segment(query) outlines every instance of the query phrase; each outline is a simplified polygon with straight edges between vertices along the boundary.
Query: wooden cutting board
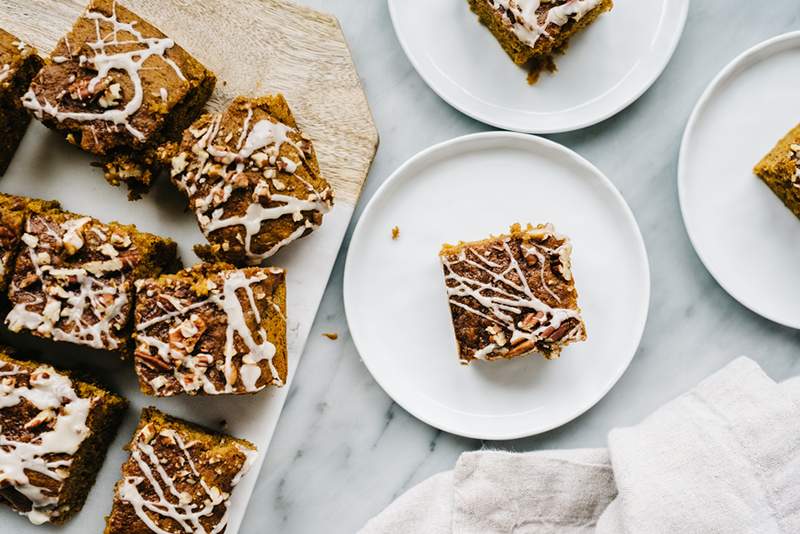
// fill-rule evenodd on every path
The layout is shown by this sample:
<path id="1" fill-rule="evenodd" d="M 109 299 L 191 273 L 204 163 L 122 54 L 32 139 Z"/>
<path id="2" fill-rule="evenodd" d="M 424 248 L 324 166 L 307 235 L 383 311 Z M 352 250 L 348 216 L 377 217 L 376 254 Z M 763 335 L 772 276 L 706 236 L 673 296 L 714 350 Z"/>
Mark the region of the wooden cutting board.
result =
<path id="1" fill-rule="evenodd" d="M 113 354 L 11 334 L 0 329 L 0 341 L 16 347 L 20 358 L 41 358 L 64 368 L 85 370 L 130 399 L 131 407 L 81 513 L 58 531 L 67 534 L 103 531 L 103 517 L 110 511 L 114 485 L 127 454 L 122 447 L 131 437 L 141 406 L 154 405 L 171 414 L 250 440 L 260 449 L 257 462 L 237 486 L 231 501 L 227 534 L 237 532 L 293 380 L 317 310 L 379 141 L 365 96 L 338 22 L 330 16 L 280 0 L 127 0 L 122 3 L 150 21 L 216 73 L 219 81 L 209 107 L 217 111 L 239 94 L 254 96 L 277 91 L 284 93 L 301 128 L 313 139 L 323 174 L 334 187 L 337 202 L 319 230 L 281 251 L 269 263 L 287 269 L 287 332 L 289 371 L 287 386 L 267 390 L 251 396 L 155 399 L 139 393 L 132 368 Z M 89 165 L 93 159 L 34 121 L 0 185 L 3 192 L 60 200 L 66 209 L 104 219 L 136 224 L 142 230 L 174 238 L 186 265 L 196 262 L 191 245 L 204 241 L 192 214 L 185 212 L 186 199 L 166 180 L 159 181 L 148 195 L 136 202 L 128 202 L 124 188 L 112 188 L 103 179 L 100 170 Z M 0 0 L 0 25 L 47 54 L 83 10 L 83 0 Z M 33 534 L 42 530 L 0 505 L 0 531 Z"/>
<path id="2" fill-rule="evenodd" d="M 301 128 L 313 139 L 323 173 L 335 190 L 337 199 L 355 206 L 378 145 L 378 134 L 346 41 L 336 17 L 282 0 L 127 0 L 122 3 L 151 22 L 217 74 L 219 80 L 208 108 L 218 111 L 237 95 L 257 96 L 269 92 L 284 92 Z M 0 0 L 1 25 L 47 55 L 84 9 L 86 2 L 79 0 Z"/>

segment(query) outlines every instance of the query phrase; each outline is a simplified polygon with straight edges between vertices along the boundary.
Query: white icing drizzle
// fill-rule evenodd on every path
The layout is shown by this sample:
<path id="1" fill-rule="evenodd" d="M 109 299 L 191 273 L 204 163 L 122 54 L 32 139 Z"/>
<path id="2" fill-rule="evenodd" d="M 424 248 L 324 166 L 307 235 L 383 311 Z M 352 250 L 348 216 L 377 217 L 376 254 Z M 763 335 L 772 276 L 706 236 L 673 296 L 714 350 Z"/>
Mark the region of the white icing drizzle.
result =
<path id="1" fill-rule="evenodd" d="M 74 455 L 89 432 L 86 422 L 93 400 L 78 397 L 69 378 L 44 365 L 32 372 L 9 362 L 0 362 L 0 410 L 18 405 L 24 401 L 31 403 L 41 412 L 25 424 L 30 429 L 35 438 L 24 441 L 12 440 L 0 427 L 0 487 L 8 485 L 28 499 L 33 504 L 30 512 L 20 512 L 35 524 L 41 524 L 60 514 L 58 505 L 60 489 L 72 463 L 72 458 L 53 459 L 52 455 Z M 39 473 L 59 483 L 59 490 L 54 492 L 32 484 L 26 471 Z M 48 430 L 37 432 L 36 427 L 47 424 Z M 27 377 L 28 385 L 23 383 Z"/>
<path id="2" fill-rule="evenodd" d="M 516 238 L 505 236 L 493 248 L 504 255 L 504 264 L 499 264 L 490 260 L 469 247 L 463 248 L 455 255 L 443 255 L 441 259 L 445 274 L 446 285 L 450 304 L 482 318 L 495 324 L 486 328 L 491 342 L 476 351 L 471 357 L 478 359 L 495 359 L 513 351 L 517 354 L 525 354 L 533 349 L 536 342 L 549 339 L 567 320 L 576 319 L 573 327 L 558 338 L 560 343 L 581 337 L 583 333 L 583 325 L 578 309 L 554 307 L 541 300 L 531 288 L 523 270 L 509 245 Z M 548 257 L 552 264 L 557 257 L 559 271 L 566 280 L 572 279 L 569 264 L 571 246 L 568 239 L 555 233 L 554 228 L 550 224 L 526 230 L 530 239 L 520 245 L 523 257 L 535 259 L 543 289 L 557 301 L 561 301 L 547 284 L 545 276 L 545 261 Z M 491 280 L 487 283 L 459 274 L 455 268 L 456 264 L 465 264 L 489 276 Z M 548 237 L 553 237 L 561 243 L 557 248 L 548 248 L 544 243 Z M 480 307 L 471 306 L 466 299 L 473 299 Z M 518 322 L 514 318 L 520 316 L 524 318 Z"/>
<path id="3" fill-rule="evenodd" d="M 539 16 L 537 12 L 543 3 L 547 4 L 549 0 L 485 0 L 500 12 L 505 23 L 510 26 L 517 37 L 532 48 L 543 35 L 548 37 L 547 28 L 551 24 L 563 27 L 571 18 L 577 21 L 599 5 L 602 0 L 566 0 L 548 9 L 543 22 L 539 22 Z M 550 0 L 550 4 L 558 3 Z"/>
<path id="4" fill-rule="evenodd" d="M 43 217 L 30 217 L 26 223 L 26 232 L 22 238 L 24 246 L 20 254 L 27 254 L 33 270 L 20 280 L 16 277 L 12 282 L 10 290 L 11 301 L 15 303 L 5 320 L 10 331 L 17 332 L 25 329 L 57 340 L 113 350 L 119 348 L 118 334 L 112 331 L 112 327 L 118 330 L 126 320 L 122 312 L 129 302 L 127 292 L 119 289 L 125 286 L 126 280 L 122 261 L 118 258 L 83 263 L 81 267 L 69 268 L 58 268 L 51 264 L 52 256 L 57 253 L 73 253 L 84 246 L 84 238 L 80 230 L 92 220 L 87 217 L 68 220 L 57 226 Z M 41 289 L 35 293 L 28 292 L 21 285 L 29 275 L 41 282 Z M 34 236 L 33 219 L 45 226 L 42 234 Z M 113 275 L 111 279 L 101 278 L 108 273 Z M 24 293 L 26 298 L 15 298 Z M 130 245 L 129 239 L 123 241 Z"/>
<path id="5" fill-rule="evenodd" d="M 165 299 L 169 304 L 169 310 L 159 303 L 164 313 L 136 325 L 136 349 L 137 363 L 150 366 L 164 372 L 171 372 L 182 389 L 187 392 L 201 391 L 211 395 L 259 391 L 269 383 L 279 386 L 283 383 L 273 361 L 277 348 L 269 341 L 257 305 L 253 285 L 266 280 L 269 276 L 263 271 L 251 274 L 241 270 L 220 272 L 223 283 L 221 288 L 213 284 L 207 297 L 200 301 L 186 302 L 162 292 L 156 298 Z M 226 320 L 226 334 L 223 354 L 225 358 L 221 368 L 226 381 L 222 388 L 218 388 L 208 376 L 209 366 L 214 363 L 214 355 L 200 353 L 192 354 L 195 343 L 205 325 L 192 311 L 210 305 L 222 312 Z M 149 327 L 165 321 L 169 322 L 170 341 L 166 341 L 145 334 Z M 258 325 L 254 335 L 247 323 L 245 310 L 239 297 L 243 295 L 254 317 L 254 323 Z M 149 382 L 157 394 L 167 387 L 168 383 L 162 374 Z M 266 360 L 272 379 L 263 385 L 256 385 L 263 374 L 259 363 Z M 237 339 L 247 347 L 247 353 L 242 355 L 241 365 L 236 369 L 233 360 L 239 353 L 236 347 Z M 166 370 L 148 363 L 153 356 L 160 357 Z M 241 386 L 237 386 L 237 376 L 241 378 Z M 281 273 L 279 269 L 272 269 L 272 273 Z"/>
<path id="6" fill-rule="evenodd" d="M 93 94 L 99 83 L 105 83 L 112 70 L 124 72 L 129 78 L 133 87 L 133 94 L 124 107 L 107 109 L 101 112 L 79 111 L 62 111 L 59 106 L 46 100 L 40 101 L 33 90 L 29 90 L 22 98 L 23 105 L 30 110 L 40 119 L 46 114 L 61 122 L 69 119 L 81 122 L 102 121 L 115 127 L 122 126 L 132 135 L 141 141 L 145 141 L 145 134 L 132 125 L 131 117 L 139 111 L 143 103 L 144 93 L 140 72 L 145 62 L 152 57 L 160 57 L 178 76 L 182 81 L 186 79 L 181 70 L 174 62 L 166 56 L 166 51 L 174 46 L 174 41 L 168 38 L 144 37 L 135 27 L 137 20 L 125 23 L 118 19 L 115 0 L 112 4 L 112 15 L 109 17 L 98 11 L 88 11 L 83 16 L 86 20 L 94 21 L 96 29 L 96 40 L 86 44 L 94 53 L 92 57 L 80 56 L 81 66 L 92 66 L 97 73 L 88 83 L 87 90 Z M 113 47 L 134 45 L 134 50 L 112 52 Z M 129 34 L 132 38 L 120 40 L 121 32 Z M 116 98 L 105 103 L 109 106 L 116 105 Z M 105 36 L 101 33 L 106 30 L 103 26 L 111 28 Z M 69 44 L 65 39 L 65 45 L 69 50 Z"/>
<path id="7" fill-rule="evenodd" d="M 262 119 L 252 124 L 253 110 L 248 106 L 235 152 L 214 143 L 218 141 L 227 142 L 227 136 L 219 141 L 222 114 L 214 115 L 208 126 L 199 130 L 190 130 L 197 140 L 191 149 L 191 154 L 182 152 L 172 160 L 172 178 L 175 184 L 188 195 L 202 230 L 206 236 L 217 230 L 230 227 L 240 227 L 244 230 L 243 243 L 249 264 L 259 264 L 286 245 L 317 228 L 308 213 L 326 214 L 331 208 L 333 195 L 329 188 L 319 191 L 295 173 L 306 157 L 306 149 L 302 142 L 295 142 L 289 135 L 300 133 L 283 123 Z M 264 222 L 277 219 L 289 214 L 295 223 L 300 223 L 290 235 L 280 240 L 264 252 L 254 252 L 251 240 L 260 233 Z M 253 186 L 252 200 L 244 214 L 226 214 L 224 206 L 236 188 Z M 277 170 L 292 175 L 302 182 L 306 190 L 305 199 L 290 194 L 270 193 L 270 182 L 278 192 L 286 187 L 277 177 Z M 292 147 L 297 160 L 279 154 L 284 144 Z M 214 182 L 204 197 L 195 197 L 201 185 Z M 257 184 L 252 184 L 242 174 L 247 171 L 249 176 L 258 176 Z M 262 197 L 270 202 L 270 206 L 263 206 Z"/>
<path id="8" fill-rule="evenodd" d="M 9 64 L 3 64 L 0 68 L 0 83 L 4 82 L 7 78 L 10 78 L 11 74 L 11 65 Z"/>
<path id="9" fill-rule="evenodd" d="M 167 518 L 176 522 L 184 532 L 196 534 L 217 534 L 223 532 L 227 525 L 230 494 L 210 485 L 202 478 L 191 450 L 195 442 L 186 443 L 180 433 L 171 429 L 162 429 L 157 437 L 152 434 L 151 423 L 143 427 L 134 438 L 134 443 L 131 453 L 131 458 L 136 464 L 143 476 L 128 476 L 121 481 L 118 491 L 119 499 L 131 505 L 139 519 L 153 532 L 159 534 L 174 534 L 173 530 L 164 530 L 156 523 L 156 518 Z M 203 494 L 200 498 L 184 491 L 179 491 L 176 485 L 176 478 L 167 471 L 151 442 L 162 437 L 175 445 L 181 452 L 182 463 L 198 481 Z M 245 457 L 242 466 L 231 480 L 231 487 L 235 487 L 254 462 L 257 452 L 236 443 L 236 447 Z M 216 508 L 221 505 L 226 509 L 219 521 L 208 529 L 202 524 L 201 519 L 214 515 Z M 147 500 L 138 489 L 146 482 L 155 494 L 156 500 Z"/>

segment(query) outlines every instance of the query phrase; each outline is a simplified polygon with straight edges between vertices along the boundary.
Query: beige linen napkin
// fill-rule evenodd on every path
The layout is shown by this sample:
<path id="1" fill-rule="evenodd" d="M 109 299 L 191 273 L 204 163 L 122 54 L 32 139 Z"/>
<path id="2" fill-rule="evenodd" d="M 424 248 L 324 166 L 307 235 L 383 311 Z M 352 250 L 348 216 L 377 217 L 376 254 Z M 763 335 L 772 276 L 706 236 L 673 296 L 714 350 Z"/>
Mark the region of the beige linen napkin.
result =
<path id="1" fill-rule="evenodd" d="M 800 378 L 776 385 L 752 360 L 740 358 L 680 397 L 661 408 L 635 427 L 613 430 L 608 437 L 608 449 L 516 453 L 481 451 L 462 454 L 453 471 L 436 475 L 408 491 L 364 527 L 362 534 L 474 533 L 599 534 L 636 533 L 800 533 Z"/>

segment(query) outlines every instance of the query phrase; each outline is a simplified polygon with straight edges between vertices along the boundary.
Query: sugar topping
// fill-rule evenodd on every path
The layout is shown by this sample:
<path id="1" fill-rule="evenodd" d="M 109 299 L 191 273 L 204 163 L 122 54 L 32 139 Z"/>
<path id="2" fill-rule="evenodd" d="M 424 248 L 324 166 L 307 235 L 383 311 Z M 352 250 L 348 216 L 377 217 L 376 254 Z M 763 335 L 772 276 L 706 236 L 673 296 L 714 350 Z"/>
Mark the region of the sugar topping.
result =
<path id="1" fill-rule="evenodd" d="M 500 239 L 484 255 L 471 247 L 461 248 L 457 254 L 441 256 L 450 304 L 493 323 L 486 328 L 491 343 L 475 351 L 473 358 L 488 359 L 521 355 L 532 351 L 542 341 L 563 343 L 583 337 L 583 324 L 577 309 L 547 305 L 530 286 L 525 271 L 534 266 L 537 268 L 542 290 L 556 302 L 562 301 L 548 284 L 545 274 L 545 265 L 555 265 L 558 272 L 565 280 L 571 280 L 570 258 L 571 245 L 567 237 L 556 234 L 551 224 L 526 229 L 525 239 L 520 243 L 520 253 L 526 264 L 524 270 L 511 247 L 519 239 L 508 235 Z M 472 277 L 460 273 L 468 272 L 464 267 L 475 269 L 481 275 Z M 549 238 L 553 238 L 559 244 L 554 248 L 548 246 Z M 492 259 L 492 252 L 498 253 L 502 260 Z"/>
<path id="2" fill-rule="evenodd" d="M 27 402 L 32 405 L 39 413 L 24 424 L 22 436 L 17 436 L 9 424 L 0 428 L 0 487 L 10 486 L 31 501 L 31 511 L 23 512 L 33 524 L 41 524 L 60 514 L 58 504 L 60 490 L 72 464 L 72 458 L 88 434 L 87 419 L 93 400 L 78 397 L 69 378 L 44 365 L 31 372 L 11 362 L 0 362 L 0 414 L 5 410 Z M 31 472 L 48 478 L 56 483 L 58 489 L 39 487 L 28 477 Z"/>
<path id="3" fill-rule="evenodd" d="M 244 235 L 242 241 L 249 264 L 258 264 L 278 251 L 282 247 L 317 228 L 316 220 L 331 209 L 333 194 L 329 187 L 319 191 L 295 172 L 311 153 L 311 144 L 298 131 L 281 122 L 264 119 L 252 123 L 253 111 L 248 105 L 247 113 L 243 120 L 235 151 L 225 147 L 231 140 L 231 133 L 224 134 L 221 130 L 222 114 L 215 114 L 208 125 L 198 130 L 190 130 L 196 141 L 191 148 L 191 154 L 183 152 L 172 160 L 172 178 L 178 187 L 187 193 L 202 230 L 207 237 L 214 231 L 231 227 L 242 227 Z M 289 215 L 296 227 L 292 233 L 264 252 L 253 251 L 252 239 L 261 232 L 263 223 Z M 232 213 L 223 206 L 239 188 L 251 190 L 250 201 L 244 213 Z M 291 175 L 303 184 L 305 196 L 301 197 L 285 192 L 286 186 L 279 178 L 279 171 Z M 282 156 L 280 151 L 285 144 L 292 148 L 292 157 Z"/>
<path id="4" fill-rule="evenodd" d="M 215 534 L 223 532 L 227 524 L 230 494 L 205 480 L 198 469 L 198 460 L 206 462 L 204 451 L 192 452 L 198 442 L 186 442 L 179 432 L 172 429 L 162 429 L 157 436 L 151 422 L 140 429 L 134 438 L 131 451 L 131 457 L 142 476 L 127 476 L 122 480 L 118 489 L 118 499 L 131 505 L 139 519 L 153 532 L 159 534 L 174 534 L 177 530 L 166 530 L 157 524 L 159 520 L 169 519 L 177 523 L 180 532 L 189 532 L 197 534 Z M 236 443 L 236 448 L 245 457 L 241 467 L 229 484 L 234 488 L 252 465 L 257 455 L 255 451 Z M 168 447 L 179 451 L 177 457 L 183 477 L 174 466 L 169 466 L 169 457 L 159 456 L 157 448 L 152 444 L 157 440 L 161 441 L 160 448 Z M 224 512 L 215 524 L 210 525 L 220 505 L 224 507 Z M 193 482 L 189 492 L 185 488 L 187 478 Z M 147 487 L 144 497 L 142 486 Z"/>
<path id="5" fill-rule="evenodd" d="M 24 246 L 19 255 L 26 255 L 30 263 L 30 271 L 14 277 L 10 290 L 13 307 L 6 317 L 6 323 L 11 331 L 18 332 L 24 329 L 57 340 L 113 350 L 120 348 L 119 332 L 127 321 L 128 295 L 125 289 L 127 277 L 124 269 L 130 266 L 130 253 L 124 261 L 119 256 L 117 250 L 130 249 L 130 238 L 112 232 L 87 217 L 71 219 L 58 224 L 43 216 L 35 215 L 29 218 L 22 239 Z M 54 258 L 59 255 L 73 256 L 85 246 L 85 227 L 91 223 L 95 237 L 106 236 L 109 240 L 108 244 L 118 256 L 100 260 L 87 261 L 79 265 L 67 268 L 54 265 Z M 99 246 L 101 253 L 105 244 Z"/>
<path id="6" fill-rule="evenodd" d="M 241 270 L 220 272 L 223 283 L 221 288 L 212 282 L 206 299 L 186 301 L 165 293 L 154 296 L 162 313 L 137 324 L 136 349 L 135 356 L 140 364 L 149 366 L 161 373 L 149 383 L 157 394 L 169 385 L 163 374 L 171 372 L 177 382 L 184 391 L 193 392 L 201 389 L 207 394 L 218 394 L 259 391 L 267 386 L 256 384 L 263 373 L 259 362 L 266 361 L 271 374 L 270 384 L 282 385 L 282 380 L 273 362 L 277 349 L 268 339 L 256 301 L 269 297 L 261 290 L 256 290 L 253 286 L 269 278 L 265 272 L 247 273 Z M 214 309 L 213 314 L 220 312 L 224 315 L 226 327 L 223 353 L 225 360 L 216 363 L 226 382 L 219 388 L 210 377 L 209 372 L 215 363 L 213 355 L 194 351 L 195 345 L 208 326 L 201 316 L 191 312 L 210 306 Z M 168 342 L 145 333 L 149 327 L 167 321 L 170 326 Z M 242 353 L 236 346 L 240 343 L 244 344 L 247 352 L 241 356 L 241 365 L 235 365 L 234 358 Z M 254 332 L 248 325 L 247 311 L 252 314 L 256 327 Z M 241 301 L 248 303 L 247 310 Z M 237 385 L 239 377 L 242 385 Z"/>
<path id="7" fill-rule="evenodd" d="M 533 47 L 543 35 L 549 37 L 546 28 L 550 25 L 563 26 L 571 19 L 578 21 L 590 11 L 598 6 L 602 0 L 564 0 L 560 1 L 548 0 L 485 0 L 500 12 L 505 23 L 509 25 L 520 40 Z M 543 4 L 552 4 L 550 8 L 546 10 L 544 17 L 540 17 L 539 11 Z"/>
<path id="8" fill-rule="evenodd" d="M 96 30 L 96 40 L 87 43 L 87 47 L 94 53 L 90 56 L 79 55 L 80 67 L 91 68 L 97 72 L 91 79 L 76 81 L 64 95 L 81 104 L 96 97 L 103 111 L 66 111 L 46 99 L 40 101 L 32 88 L 22 98 L 23 105 L 32 111 L 40 119 L 46 114 L 61 122 L 68 119 L 83 122 L 102 121 L 115 128 L 122 127 L 139 140 L 144 141 L 146 135 L 132 124 L 131 119 L 141 109 L 144 98 L 144 92 L 141 75 L 145 63 L 152 57 L 160 57 L 163 62 L 170 67 L 181 80 L 186 79 L 178 65 L 166 55 L 166 51 L 174 46 L 174 41 L 168 38 L 145 37 L 135 28 L 137 21 L 123 22 L 118 18 L 116 1 L 113 1 L 111 17 L 91 8 L 81 16 L 85 19 L 94 22 Z M 111 71 L 126 73 L 133 87 L 133 93 L 122 108 L 118 106 L 122 100 L 121 85 L 112 81 Z M 53 59 L 58 63 L 66 60 L 63 56 Z M 65 37 L 64 43 L 72 55 L 69 44 Z"/>

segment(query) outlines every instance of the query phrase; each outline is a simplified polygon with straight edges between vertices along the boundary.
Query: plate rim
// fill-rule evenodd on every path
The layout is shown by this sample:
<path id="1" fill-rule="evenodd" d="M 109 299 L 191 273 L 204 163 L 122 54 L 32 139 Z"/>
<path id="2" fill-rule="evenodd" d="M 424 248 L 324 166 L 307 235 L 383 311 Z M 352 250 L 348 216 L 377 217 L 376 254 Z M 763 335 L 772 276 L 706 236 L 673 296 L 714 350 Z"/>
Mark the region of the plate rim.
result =
<path id="1" fill-rule="evenodd" d="M 718 273 L 712 268 L 707 256 L 701 252 L 700 240 L 693 231 L 690 224 L 691 217 L 688 213 L 687 171 L 689 146 L 693 141 L 693 133 L 700 118 L 714 95 L 737 71 L 741 67 L 755 56 L 765 50 L 788 41 L 797 40 L 800 48 L 800 30 L 784 33 L 771 37 L 752 46 L 737 55 L 719 71 L 706 87 L 692 110 L 682 136 L 678 160 L 677 177 L 677 184 L 679 204 L 684 227 L 694 251 L 706 270 L 720 287 L 730 296 L 740 304 L 752 312 L 777 324 L 795 329 L 800 329 L 800 320 L 788 320 L 761 309 L 758 304 L 751 302 L 736 293 L 729 284 L 723 281 Z"/>
<path id="2" fill-rule="evenodd" d="M 664 0 L 668 9 L 680 1 L 679 25 L 668 46 L 662 64 L 655 68 L 647 78 L 645 83 L 619 104 L 596 116 L 582 121 L 573 121 L 573 123 L 564 123 L 559 126 L 543 127 L 523 127 L 503 121 L 495 120 L 483 113 L 469 110 L 466 106 L 458 105 L 442 90 L 433 83 L 429 75 L 421 68 L 418 60 L 409 50 L 407 40 L 398 29 L 396 9 L 395 5 L 399 0 L 387 0 L 393 29 L 406 57 L 427 86 L 438 96 L 449 105 L 461 113 L 475 120 L 493 127 L 513 132 L 533 134 L 553 134 L 577 131 L 594 125 L 604 121 L 618 114 L 635 102 L 658 80 L 671 61 L 683 35 L 688 17 L 691 0 Z"/>
<path id="3" fill-rule="evenodd" d="M 628 369 L 639 349 L 648 320 L 652 289 L 652 284 L 648 253 L 642 233 L 634 214 L 619 190 L 609 178 L 593 164 L 572 149 L 548 139 L 523 133 L 504 131 L 490 131 L 459 136 L 430 146 L 413 155 L 398 167 L 379 187 L 371 197 L 358 219 L 349 242 L 343 276 L 343 302 L 346 320 L 352 341 L 361 359 L 371 376 L 391 400 L 417 419 L 430 426 L 452 434 L 472 439 L 503 441 L 530 437 L 561 427 L 584 414 L 602 400 L 613 388 Z M 556 422 L 543 425 L 530 425 L 512 432 L 500 432 L 488 433 L 458 428 L 448 423 L 434 422 L 424 414 L 414 410 L 380 379 L 359 345 L 358 323 L 352 319 L 353 296 L 349 288 L 356 283 L 352 279 L 353 265 L 357 260 L 352 253 L 354 243 L 360 240 L 372 212 L 380 198 L 416 163 L 452 147 L 477 141 L 490 142 L 510 139 L 535 144 L 568 156 L 574 162 L 588 169 L 612 195 L 636 237 L 634 243 L 639 265 L 644 276 L 644 293 L 640 296 L 641 313 L 634 335 L 635 347 L 619 370 L 596 397 Z"/>

